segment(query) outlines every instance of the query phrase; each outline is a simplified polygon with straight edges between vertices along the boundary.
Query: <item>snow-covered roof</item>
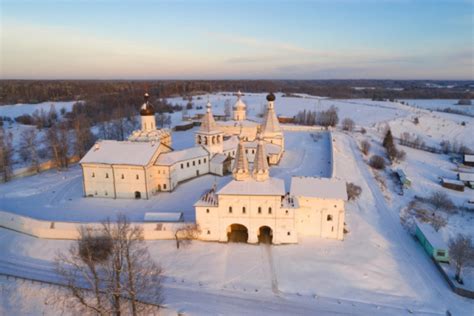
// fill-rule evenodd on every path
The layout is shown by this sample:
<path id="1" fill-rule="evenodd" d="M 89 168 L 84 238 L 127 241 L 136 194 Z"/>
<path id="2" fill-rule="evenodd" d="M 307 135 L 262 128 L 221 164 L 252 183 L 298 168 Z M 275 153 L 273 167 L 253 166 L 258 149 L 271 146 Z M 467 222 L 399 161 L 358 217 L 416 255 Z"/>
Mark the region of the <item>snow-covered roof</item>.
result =
<path id="1" fill-rule="evenodd" d="M 464 183 L 461 181 L 452 179 L 442 178 L 441 180 L 443 183 L 457 185 L 464 186 Z"/>
<path id="2" fill-rule="evenodd" d="M 270 155 L 271 154 L 279 154 L 282 150 L 280 146 L 268 142 L 264 142 L 264 144 L 265 152 Z M 259 141 L 253 141 L 251 142 L 245 142 L 244 144 L 246 148 L 257 148 L 258 142 Z"/>
<path id="3" fill-rule="evenodd" d="M 200 198 L 194 205 L 195 206 L 211 206 L 209 207 L 217 206 L 218 204 L 218 198 L 217 196 L 214 188 L 212 188 L 204 193 Z"/>
<path id="4" fill-rule="evenodd" d="M 136 130 L 132 132 L 128 139 L 130 141 L 159 141 L 163 138 L 168 137 L 171 135 L 171 130 L 167 128 L 162 128 L 164 129 L 157 129 L 149 131 L 140 130 Z"/>
<path id="5" fill-rule="evenodd" d="M 149 164 L 160 146 L 160 144 L 156 142 L 138 142 L 124 141 L 104 140 L 96 143 L 86 154 L 80 161 L 81 164 L 86 163 L 109 164 L 116 164 L 133 165 L 144 166 Z"/>
<path id="6" fill-rule="evenodd" d="M 223 154 L 217 154 L 213 156 L 211 160 L 211 163 L 222 164 L 228 157 L 227 155 Z"/>
<path id="7" fill-rule="evenodd" d="M 466 154 L 464 156 L 464 161 L 467 162 L 474 162 L 474 155 L 470 155 Z"/>
<path id="8" fill-rule="evenodd" d="M 290 192 L 291 196 L 301 196 L 318 198 L 325 199 L 338 199 L 347 200 L 346 183 L 341 180 L 326 178 L 304 177 L 292 177 L 291 181 Z"/>
<path id="9" fill-rule="evenodd" d="M 149 222 L 182 222 L 184 218 L 183 217 L 183 213 L 181 212 L 172 212 L 174 213 L 168 212 L 146 212 L 144 216 L 144 221 Z"/>
<path id="10" fill-rule="evenodd" d="M 223 151 L 232 150 L 236 149 L 239 142 L 238 138 L 237 136 L 233 136 L 228 139 L 223 141 Z"/>
<path id="11" fill-rule="evenodd" d="M 196 146 L 182 150 L 169 152 L 160 154 L 155 164 L 156 165 L 171 165 L 178 162 L 192 159 L 197 158 L 208 156 L 210 154 L 204 148 L 200 146 Z"/>
<path id="12" fill-rule="evenodd" d="M 459 180 L 463 181 L 467 181 L 470 182 L 474 181 L 474 173 L 458 173 L 458 176 Z"/>
<path id="13" fill-rule="evenodd" d="M 435 230 L 430 224 L 421 222 L 415 218 L 415 222 L 417 226 L 433 247 L 437 249 L 445 249 L 446 251 L 447 247 L 446 244 L 442 238 L 440 233 Z"/>
<path id="14" fill-rule="evenodd" d="M 285 187 L 283 179 L 274 178 L 270 178 L 266 180 L 261 182 L 257 181 L 252 178 L 249 178 L 244 180 L 238 181 L 234 180 L 229 183 L 217 192 L 217 194 L 222 195 L 263 195 L 275 196 L 276 195 L 281 196 L 285 196 Z"/>
<path id="15" fill-rule="evenodd" d="M 240 127 L 242 124 L 242 127 L 256 127 L 260 125 L 260 123 L 254 121 L 248 120 L 243 120 L 239 121 L 235 120 L 230 120 L 226 121 L 220 121 L 217 123 L 219 126 L 223 126 Z"/>

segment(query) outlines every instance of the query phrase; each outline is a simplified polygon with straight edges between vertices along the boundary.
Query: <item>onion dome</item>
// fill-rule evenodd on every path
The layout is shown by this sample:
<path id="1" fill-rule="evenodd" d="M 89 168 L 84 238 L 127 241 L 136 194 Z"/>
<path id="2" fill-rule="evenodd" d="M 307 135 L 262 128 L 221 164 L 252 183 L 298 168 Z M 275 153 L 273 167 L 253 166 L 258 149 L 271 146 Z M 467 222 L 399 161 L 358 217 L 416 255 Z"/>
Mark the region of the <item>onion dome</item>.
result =
<path id="1" fill-rule="evenodd" d="M 273 100 L 274 102 L 276 98 L 275 96 L 271 91 L 266 97 L 267 101 L 272 102 Z"/>
<path id="2" fill-rule="evenodd" d="M 155 112 L 153 107 L 149 101 L 149 95 L 150 94 L 146 93 L 144 95 L 144 104 L 141 106 L 140 111 L 140 115 L 143 116 L 151 116 L 155 115 Z"/>

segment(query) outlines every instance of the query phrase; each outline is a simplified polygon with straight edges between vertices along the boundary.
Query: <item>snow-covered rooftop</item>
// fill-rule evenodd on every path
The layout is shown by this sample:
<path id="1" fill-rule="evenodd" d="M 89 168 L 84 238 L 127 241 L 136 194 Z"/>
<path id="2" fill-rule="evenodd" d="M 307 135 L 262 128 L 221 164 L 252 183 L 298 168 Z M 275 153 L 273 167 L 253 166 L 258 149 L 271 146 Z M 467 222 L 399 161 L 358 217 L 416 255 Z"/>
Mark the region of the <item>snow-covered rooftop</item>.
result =
<path id="1" fill-rule="evenodd" d="M 458 185 L 464 186 L 464 183 L 462 181 L 451 179 L 443 178 L 441 179 L 443 183 L 449 184 Z"/>
<path id="2" fill-rule="evenodd" d="M 464 156 L 464 161 L 467 162 L 474 162 L 474 155 L 470 155 L 466 154 Z"/>
<path id="3" fill-rule="evenodd" d="M 436 231 L 435 230 L 430 224 L 421 222 L 415 218 L 415 222 L 417 226 L 428 240 L 429 242 L 434 248 L 439 249 L 446 249 L 448 248 L 442 237 L 440 233 Z"/>
<path id="4" fill-rule="evenodd" d="M 341 180 L 325 178 L 305 177 L 292 177 L 291 181 L 290 194 L 293 196 L 302 196 L 326 199 L 338 199 L 347 200 L 346 183 Z"/>
<path id="5" fill-rule="evenodd" d="M 138 142 L 124 141 L 104 140 L 96 143 L 86 154 L 79 163 L 116 164 L 136 165 L 143 166 L 148 165 L 160 146 L 160 144 L 156 142 Z"/>
<path id="6" fill-rule="evenodd" d="M 257 181 L 252 178 L 248 178 L 248 179 L 240 181 L 233 180 L 217 192 L 218 194 L 227 195 L 273 195 L 285 196 L 285 189 L 284 180 L 275 178 L 270 178 L 265 181 Z"/>
<path id="7" fill-rule="evenodd" d="M 474 180 L 474 173 L 459 173 L 458 176 L 459 180 L 469 182 L 473 182 Z"/>
<path id="8" fill-rule="evenodd" d="M 223 154 L 217 154 L 213 156 L 211 160 L 211 163 L 222 164 L 228 157 L 227 155 Z"/>
<path id="9" fill-rule="evenodd" d="M 233 136 L 223 142 L 223 149 L 224 151 L 236 149 L 239 142 L 238 138 L 237 136 Z"/>
<path id="10" fill-rule="evenodd" d="M 184 220 L 182 212 L 173 212 L 175 213 L 167 212 L 146 212 L 144 216 L 144 221 L 149 222 L 181 222 Z"/>
<path id="11" fill-rule="evenodd" d="M 208 156 L 209 154 L 202 146 L 196 146 L 198 147 L 193 147 L 186 149 L 178 151 L 174 151 L 161 154 L 158 158 L 155 164 L 158 165 L 171 165 L 177 162 L 188 160 L 196 158 Z"/>
<path id="12" fill-rule="evenodd" d="M 281 151 L 281 147 L 275 144 L 274 144 L 266 142 L 264 143 L 265 151 L 268 154 L 279 154 Z M 254 140 L 256 141 L 249 142 L 245 142 L 244 144 L 246 148 L 255 148 L 256 150 L 258 143 L 258 141 Z"/>

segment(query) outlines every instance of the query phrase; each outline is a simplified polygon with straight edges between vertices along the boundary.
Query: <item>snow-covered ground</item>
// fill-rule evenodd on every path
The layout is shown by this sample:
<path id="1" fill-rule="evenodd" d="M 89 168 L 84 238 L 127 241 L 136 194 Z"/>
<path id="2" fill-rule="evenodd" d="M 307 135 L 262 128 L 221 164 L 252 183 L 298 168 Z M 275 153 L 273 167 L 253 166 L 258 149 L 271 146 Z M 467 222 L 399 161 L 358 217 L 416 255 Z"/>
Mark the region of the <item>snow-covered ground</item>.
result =
<path id="1" fill-rule="evenodd" d="M 91 198 L 83 198 L 82 175 L 81 168 L 77 165 L 72 167 L 67 171 L 60 172 L 53 170 L 29 177 L 14 180 L 8 183 L 0 185 L 0 210 L 7 211 L 40 219 L 62 221 L 101 221 L 108 217 L 113 218 L 119 213 L 126 213 L 132 220 L 142 221 L 146 212 L 183 212 L 185 220 L 194 221 L 194 210 L 193 205 L 205 191 L 217 183 L 219 189 L 231 180 L 230 176 L 221 177 L 210 175 L 199 177 L 181 184 L 172 193 L 162 192 L 148 200 L 134 200 Z M 309 132 L 286 132 L 286 151 L 280 164 L 272 169 L 270 175 L 285 179 L 288 192 L 291 175 L 319 176 L 328 177 L 331 173 L 329 138 L 327 133 L 321 132 L 322 138 L 315 143 Z M 194 129 L 184 132 L 173 132 L 173 146 L 178 149 L 194 146 Z"/>
<path id="2" fill-rule="evenodd" d="M 24 104 L 20 103 L 18 104 L 6 105 L 0 106 L 0 116 L 4 117 L 9 117 L 13 119 L 16 117 L 26 114 L 32 115 L 36 110 L 39 111 L 43 110 L 48 113 L 52 104 L 58 113 L 64 108 L 68 112 L 72 110 L 73 104 L 78 101 L 52 101 L 50 102 L 45 102 L 34 104 Z"/>
<path id="3" fill-rule="evenodd" d="M 398 103 L 366 100 L 336 100 L 311 97 L 290 98 L 277 95 L 276 110 L 279 115 L 292 116 L 304 109 L 320 111 L 334 105 L 339 108 L 339 118 L 351 117 L 367 134 L 334 132 L 335 176 L 361 186 L 363 193 L 357 202 L 348 202 L 346 209 L 347 233 L 344 242 L 304 237 L 298 245 L 284 246 L 265 246 L 195 242 L 177 251 L 172 241 L 148 241 L 153 258 L 164 267 L 166 302 L 172 309 L 198 315 L 221 314 L 297 315 L 318 314 L 386 315 L 425 314 L 445 315 L 448 309 L 453 315 L 472 315 L 474 302 L 454 294 L 421 247 L 400 222 L 400 213 L 416 195 L 427 196 L 434 190 L 444 190 L 458 206 L 474 196 L 474 191 L 467 188 L 464 193 L 441 188 L 437 177 L 455 178 L 455 166 L 447 156 L 401 147 L 407 154 L 406 160 L 392 167 L 403 169 L 412 182 L 412 187 L 399 197 L 387 172 L 377 172 L 387 184 L 384 189 L 366 162 L 372 153 L 383 154 L 380 144 L 382 127 L 389 124 L 395 137 L 405 131 L 419 135 L 430 145 L 438 145 L 442 139 L 463 143 L 474 150 L 474 119 L 466 116 L 435 112 Z M 145 211 L 184 211 L 186 220 L 194 220 L 193 204 L 205 189 L 217 182 L 218 187 L 228 182 L 230 177 L 204 176 L 182 184 L 172 194 L 162 193 L 147 201 L 137 201 L 82 198 L 81 170 L 76 166 L 65 172 L 52 171 L 0 185 L 0 209 L 41 219 L 81 221 L 97 220 L 125 211 L 133 220 L 141 220 Z M 291 175 L 326 176 L 330 175 L 328 137 L 314 143 L 309 132 L 286 132 L 286 149 L 281 165 L 271 168 L 271 175 L 285 179 L 288 188 Z M 0 229 L 0 269 L 13 269 L 12 264 L 2 267 L 2 260 L 10 260 L 17 265 L 27 264 L 36 265 L 38 271 L 47 270 L 57 251 L 66 249 L 71 241 L 43 240 Z M 461 231 L 474 237 L 474 215 L 459 213 L 449 217 L 448 223 L 440 232 L 445 241 Z M 250 118 L 255 119 L 265 101 L 265 94 L 247 94 L 242 98 L 248 105 Z M 193 130 L 173 133 L 173 147 L 178 149 L 193 146 Z M 233 106 L 236 97 L 220 93 L 209 97 L 216 113 L 224 113 L 224 101 L 228 98 Z M 369 157 L 362 157 L 357 144 L 366 138 L 373 145 Z M 15 299 L 28 300 L 28 293 L 13 290 Z M 32 303 L 47 314 L 49 310 L 36 299 Z M 173 113 L 173 124 L 181 123 L 181 113 Z M 208 99 L 204 96 L 201 100 L 193 99 L 195 104 L 204 106 Z M 188 102 L 176 97 L 169 102 L 183 104 Z M 14 306 L 0 301 L 7 312 Z M 19 286 L 3 279 L 5 286 Z M 415 117 L 419 117 L 419 124 L 412 123 Z"/>
<path id="4" fill-rule="evenodd" d="M 467 113 L 474 114 L 474 104 L 466 106 L 467 105 L 458 105 L 458 99 L 404 99 L 399 101 L 405 102 L 412 106 L 427 109 L 433 110 L 449 108 L 455 110 L 459 111 L 463 111 Z"/>

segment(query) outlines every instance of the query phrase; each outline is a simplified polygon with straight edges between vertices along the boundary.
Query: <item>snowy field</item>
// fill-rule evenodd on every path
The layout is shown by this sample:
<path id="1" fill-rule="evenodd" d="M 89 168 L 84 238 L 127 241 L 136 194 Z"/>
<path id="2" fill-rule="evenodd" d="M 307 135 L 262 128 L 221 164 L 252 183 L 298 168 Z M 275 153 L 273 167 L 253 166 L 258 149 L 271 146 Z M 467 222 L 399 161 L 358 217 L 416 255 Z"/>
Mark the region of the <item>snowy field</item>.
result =
<path id="1" fill-rule="evenodd" d="M 5 184 L 0 185 L 0 209 L 6 211 L 39 219 L 62 221 L 101 221 L 108 217 L 113 218 L 119 213 L 125 213 L 133 220 L 142 222 L 145 212 L 184 212 L 185 220 L 194 221 L 194 210 L 193 205 L 205 191 L 217 183 L 219 189 L 231 180 L 231 176 L 220 177 L 211 175 L 207 175 L 182 183 L 172 193 L 162 192 L 148 200 L 132 200 L 96 198 L 83 198 L 82 175 L 81 169 L 78 165 L 71 167 L 69 171 L 59 172 L 53 170 L 26 178 L 17 179 Z M 323 132 L 320 140 L 315 143 L 308 132 L 285 132 L 287 146 L 281 164 L 271 169 L 271 175 L 285 179 L 288 192 L 291 176 L 298 175 L 329 177 L 331 172 L 329 138 L 327 133 Z M 173 133 L 173 146 L 177 149 L 189 147 L 194 145 L 194 130 Z"/>
<path id="2" fill-rule="evenodd" d="M 177 251 L 173 241 L 148 241 L 153 258 L 164 267 L 166 302 L 172 309 L 194 315 L 232 315 L 241 314 L 276 315 L 324 315 L 328 314 L 355 315 L 446 315 L 447 309 L 454 315 L 472 315 L 474 302 L 454 294 L 419 244 L 401 224 L 400 215 L 415 195 L 426 196 L 436 190 L 443 190 L 459 207 L 474 196 L 474 191 L 468 188 L 463 192 L 448 190 L 439 186 L 438 177 L 456 178 L 456 166 L 447 155 L 439 155 L 400 146 L 407 154 L 406 160 L 392 167 L 404 170 L 413 183 L 403 196 L 398 195 L 388 171 L 374 172 L 366 163 L 371 154 L 383 154 L 381 145 L 382 129 L 389 125 L 395 137 L 406 131 L 419 136 L 429 145 L 437 145 L 443 140 L 456 141 L 474 149 L 474 119 L 466 116 L 436 112 L 392 102 L 381 102 L 362 99 L 352 100 L 337 100 L 313 97 L 287 98 L 278 94 L 275 104 L 277 115 L 292 116 L 303 109 L 320 111 L 334 105 L 338 108 L 340 119 L 348 117 L 367 130 L 367 134 L 335 132 L 335 176 L 361 186 L 363 192 L 358 201 L 347 203 L 346 214 L 347 233 L 344 242 L 304 237 L 299 244 L 288 246 L 265 246 L 195 242 Z M 146 211 L 183 211 L 187 220 L 194 220 L 193 203 L 216 181 L 219 188 L 230 181 L 230 177 L 203 176 L 180 185 L 173 194 L 161 193 L 147 201 L 82 198 L 81 169 L 73 166 L 68 172 L 52 171 L 0 185 L 0 209 L 40 219 L 79 221 L 99 220 L 123 211 L 134 220 L 142 220 Z M 285 132 L 286 150 L 280 165 L 271 168 L 271 175 L 285 179 L 287 191 L 292 175 L 330 176 L 329 139 L 325 136 L 315 143 L 308 132 Z M 40 274 L 48 269 L 57 251 L 66 249 L 71 242 L 37 239 L 0 228 L 0 269 L 14 269 L 15 265 L 30 265 Z M 447 225 L 439 231 L 445 241 L 461 232 L 474 236 L 474 214 L 457 213 L 449 217 Z M 8 315 L 15 302 L 28 300 L 31 294 L 24 285 L 0 279 L 3 298 L 0 303 Z M 248 105 L 250 118 L 255 120 L 265 102 L 265 94 L 245 94 L 243 99 Z M 173 147 L 179 149 L 194 146 L 193 130 L 173 133 Z M 236 97 L 223 93 L 209 96 L 215 113 L 223 113 L 226 98 L 233 104 Z M 363 140 L 369 140 L 372 146 L 369 157 L 362 156 L 357 145 Z M 36 297 L 31 303 L 47 315 L 50 310 Z M 173 124 L 181 124 L 181 113 L 173 113 Z M 204 96 L 201 100 L 194 99 L 194 104 L 204 106 L 208 98 Z M 183 104 L 188 102 L 176 97 L 169 102 Z M 385 186 L 376 180 L 375 176 L 383 178 Z M 38 291 L 38 296 L 47 297 L 46 293 Z M 415 117 L 419 118 L 419 124 L 413 123 Z M 434 104 L 433 100 L 426 100 L 427 104 Z M 452 100 L 437 100 L 441 103 Z"/>
<path id="3" fill-rule="evenodd" d="M 474 105 L 468 105 L 470 106 L 462 105 L 458 105 L 458 99 L 405 99 L 401 100 L 412 106 L 432 110 L 449 108 L 454 110 L 463 111 L 467 113 L 474 114 Z"/>
<path id="4" fill-rule="evenodd" d="M 45 102 L 34 104 L 22 104 L 22 103 L 10 105 L 6 105 L 0 106 L 0 116 L 9 117 L 13 119 L 16 117 L 26 114 L 32 115 L 36 110 L 39 111 L 43 110 L 48 113 L 52 104 L 58 113 L 64 108 L 66 112 L 72 111 L 73 104 L 78 101 L 56 101 L 54 102 Z"/>

